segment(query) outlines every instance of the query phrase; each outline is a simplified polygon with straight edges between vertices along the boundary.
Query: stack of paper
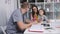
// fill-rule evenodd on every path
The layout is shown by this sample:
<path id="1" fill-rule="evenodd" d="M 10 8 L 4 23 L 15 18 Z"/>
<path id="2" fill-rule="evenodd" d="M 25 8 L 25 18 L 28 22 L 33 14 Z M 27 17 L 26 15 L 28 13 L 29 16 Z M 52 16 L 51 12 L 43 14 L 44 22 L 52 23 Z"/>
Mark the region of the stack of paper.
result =
<path id="1" fill-rule="evenodd" d="M 32 25 L 32 26 L 29 30 L 29 31 L 34 32 L 43 32 L 44 31 L 44 27 L 42 25 L 38 24 L 36 25 Z"/>

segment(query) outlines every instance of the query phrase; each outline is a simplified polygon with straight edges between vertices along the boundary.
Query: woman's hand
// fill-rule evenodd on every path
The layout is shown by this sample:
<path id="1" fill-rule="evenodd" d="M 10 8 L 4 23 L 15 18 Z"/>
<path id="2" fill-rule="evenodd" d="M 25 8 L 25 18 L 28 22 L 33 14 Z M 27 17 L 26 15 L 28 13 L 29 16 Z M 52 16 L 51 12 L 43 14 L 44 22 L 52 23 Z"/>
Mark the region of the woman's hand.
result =
<path id="1" fill-rule="evenodd" d="M 33 24 L 37 24 L 41 22 L 35 21 L 33 21 Z"/>

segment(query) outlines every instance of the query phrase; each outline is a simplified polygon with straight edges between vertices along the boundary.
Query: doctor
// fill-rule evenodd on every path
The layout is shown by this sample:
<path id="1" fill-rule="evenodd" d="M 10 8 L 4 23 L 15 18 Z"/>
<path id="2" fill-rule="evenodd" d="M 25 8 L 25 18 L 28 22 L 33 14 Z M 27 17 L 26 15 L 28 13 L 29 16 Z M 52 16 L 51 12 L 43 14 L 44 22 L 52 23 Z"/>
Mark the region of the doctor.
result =
<path id="1" fill-rule="evenodd" d="M 27 12 L 29 8 L 29 4 L 27 2 L 23 2 L 20 9 L 16 9 L 12 14 L 7 24 L 7 26 L 6 33 L 9 34 L 23 34 L 24 30 L 28 28 L 32 25 L 29 20 L 27 20 L 25 21 L 30 23 L 26 24 L 25 23 L 23 17 L 23 15 Z"/>

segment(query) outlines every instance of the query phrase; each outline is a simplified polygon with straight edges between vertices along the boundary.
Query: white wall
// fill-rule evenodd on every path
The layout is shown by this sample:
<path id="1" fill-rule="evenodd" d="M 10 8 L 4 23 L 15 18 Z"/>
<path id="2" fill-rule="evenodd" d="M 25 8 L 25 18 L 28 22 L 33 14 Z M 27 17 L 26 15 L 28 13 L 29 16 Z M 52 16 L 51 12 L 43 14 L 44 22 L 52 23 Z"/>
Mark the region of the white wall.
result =
<path id="1" fill-rule="evenodd" d="M 3 25 L 1 26 L 6 25 L 6 23 L 8 20 L 11 14 L 17 7 L 17 1 L 15 0 L 0 0 L 0 25 Z"/>

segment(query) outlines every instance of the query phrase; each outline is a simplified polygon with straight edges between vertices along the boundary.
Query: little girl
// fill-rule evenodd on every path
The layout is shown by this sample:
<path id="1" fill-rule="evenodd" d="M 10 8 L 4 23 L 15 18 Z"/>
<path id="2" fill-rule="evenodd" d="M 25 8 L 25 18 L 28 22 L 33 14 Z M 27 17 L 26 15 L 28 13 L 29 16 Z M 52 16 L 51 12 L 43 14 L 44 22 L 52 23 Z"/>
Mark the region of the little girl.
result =
<path id="1" fill-rule="evenodd" d="M 45 23 L 46 21 L 46 25 L 49 21 L 46 15 L 45 14 L 45 10 L 43 9 L 39 9 L 39 13 L 38 18 L 39 22 L 43 21 Z M 48 26 L 49 26 L 49 25 L 48 24 Z"/>

